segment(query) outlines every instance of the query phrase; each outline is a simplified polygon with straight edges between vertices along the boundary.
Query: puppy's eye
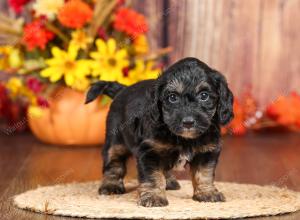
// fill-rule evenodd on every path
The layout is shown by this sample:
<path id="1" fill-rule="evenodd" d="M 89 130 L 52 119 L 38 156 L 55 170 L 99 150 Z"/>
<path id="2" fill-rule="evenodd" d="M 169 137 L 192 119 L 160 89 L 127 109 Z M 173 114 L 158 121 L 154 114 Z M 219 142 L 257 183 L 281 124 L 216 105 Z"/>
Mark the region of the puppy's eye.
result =
<path id="1" fill-rule="evenodd" d="M 173 93 L 169 95 L 168 98 L 169 102 L 172 103 L 177 103 L 179 100 L 178 94 L 177 96 L 175 93 Z"/>
<path id="2" fill-rule="evenodd" d="M 200 100 L 203 101 L 207 101 L 209 99 L 209 95 L 208 92 L 204 91 L 202 92 L 201 92 L 199 96 L 200 96 Z"/>

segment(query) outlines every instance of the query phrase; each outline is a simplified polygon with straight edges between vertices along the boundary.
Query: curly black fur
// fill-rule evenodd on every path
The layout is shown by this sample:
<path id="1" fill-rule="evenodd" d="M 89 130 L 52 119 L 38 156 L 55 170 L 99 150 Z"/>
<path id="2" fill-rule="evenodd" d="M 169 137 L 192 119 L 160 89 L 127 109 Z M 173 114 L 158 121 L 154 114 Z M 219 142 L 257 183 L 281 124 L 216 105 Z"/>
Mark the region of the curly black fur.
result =
<path id="1" fill-rule="evenodd" d="M 98 193 L 105 194 L 125 193 L 123 179 L 126 173 L 126 159 L 133 154 L 136 158 L 140 185 L 139 192 L 139 204 L 145 206 L 163 206 L 169 204 L 164 194 L 165 189 L 176 189 L 180 187 L 175 178 L 169 172 L 176 164 L 183 154 L 190 165 L 194 189 L 193 199 L 200 201 L 224 201 L 224 196 L 213 186 L 214 173 L 220 151 L 220 125 L 226 125 L 233 117 L 233 96 L 223 75 L 212 69 L 204 63 L 195 58 L 186 58 L 177 62 L 164 72 L 155 80 L 145 80 L 128 87 L 114 82 L 105 82 L 101 81 L 93 85 L 90 89 L 87 96 L 87 102 L 94 100 L 99 94 L 106 94 L 114 99 L 111 105 L 107 120 L 106 141 L 103 150 L 104 164 L 103 168 L 104 178 Z"/>

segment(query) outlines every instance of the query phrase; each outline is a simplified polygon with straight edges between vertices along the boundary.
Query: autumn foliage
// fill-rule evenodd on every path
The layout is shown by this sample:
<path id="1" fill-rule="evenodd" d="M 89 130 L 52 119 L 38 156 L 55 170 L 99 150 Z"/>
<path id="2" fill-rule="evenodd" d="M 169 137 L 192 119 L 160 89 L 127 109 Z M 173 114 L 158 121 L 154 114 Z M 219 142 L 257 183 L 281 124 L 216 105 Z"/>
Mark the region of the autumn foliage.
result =
<path id="1" fill-rule="evenodd" d="M 295 92 L 293 92 L 287 96 L 281 96 L 267 107 L 266 111 L 266 115 L 277 122 L 279 124 L 283 126 L 295 126 L 299 128 L 300 128 L 300 95 Z"/>

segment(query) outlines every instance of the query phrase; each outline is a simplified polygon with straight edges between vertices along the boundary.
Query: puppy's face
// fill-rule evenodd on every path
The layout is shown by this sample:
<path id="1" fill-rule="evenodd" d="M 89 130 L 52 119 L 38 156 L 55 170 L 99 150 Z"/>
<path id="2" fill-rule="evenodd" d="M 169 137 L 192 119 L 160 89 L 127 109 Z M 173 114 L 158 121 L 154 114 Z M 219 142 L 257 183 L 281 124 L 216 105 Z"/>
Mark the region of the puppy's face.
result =
<path id="1" fill-rule="evenodd" d="M 211 124 L 212 119 L 215 114 L 217 107 L 217 92 L 211 83 L 205 72 L 200 72 L 197 74 L 192 73 L 185 75 L 176 74 L 168 80 L 162 94 L 162 111 L 164 123 L 167 124 L 168 128 L 175 134 L 187 138 L 196 138 L 207 130 Z"/>
<path id="2" fill-rule="evenodd" d="M 202 68 L 197 62 L 190 65 L 182 65 L 172 69 L 162 77 L 163 84 L 161 87 L 159 98 L 161 105 L 161 112 L 163 121 L 168 127 L 171 132 L 178 136 L 190 139 L 196 138 L 207 131 L 207 130 L 211 125 L 216 114 L 221 113 L 222 109 L 222 101 L 225 102 L 223 108 L 228 108 L 226 111 L 231 115 L 228 117 L 232 117 L 232 97 L 227 97 L 232 95 L 227 86 L 227 84 L 223 77 L 218 73 L 212 73 L 211 69 Z M 225 123 L 223 123 L 219 116 L 220 124 L 226 124 L 229 119 L 226 119 Z M 221 77 L 220 80 L 216 78 Z"/>

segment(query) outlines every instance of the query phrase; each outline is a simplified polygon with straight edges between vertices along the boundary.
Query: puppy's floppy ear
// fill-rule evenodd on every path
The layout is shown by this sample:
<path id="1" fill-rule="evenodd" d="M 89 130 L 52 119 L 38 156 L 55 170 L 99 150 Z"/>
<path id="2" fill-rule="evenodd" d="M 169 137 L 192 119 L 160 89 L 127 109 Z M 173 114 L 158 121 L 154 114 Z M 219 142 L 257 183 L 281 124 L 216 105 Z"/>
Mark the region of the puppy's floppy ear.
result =
<path id="1" fill-rule="evenodd" d="M 216 81 L 218 88 L 219 99 L 217 109 L 218 118 L 219 122 L 221 125 L 225 125 L 229 123 L 233 118 L 234 117 L 233 108 L 233 95 L 229 88 L 226 80 L 224 76 L 220 73 L 216 71 L 213 72 L 214 80 Z"/>
<path id="2" fill-rule="evenodd" d="M 147 92 L 147 98 L 151 104 L 151 106 L 149 106 L 149 113 L 150 119 L 153 124 L 157 124 L 161 117 L 160 102 L 161 79 L 162 78 L 158 77 L 155 82 L 154 86 Z"/>

